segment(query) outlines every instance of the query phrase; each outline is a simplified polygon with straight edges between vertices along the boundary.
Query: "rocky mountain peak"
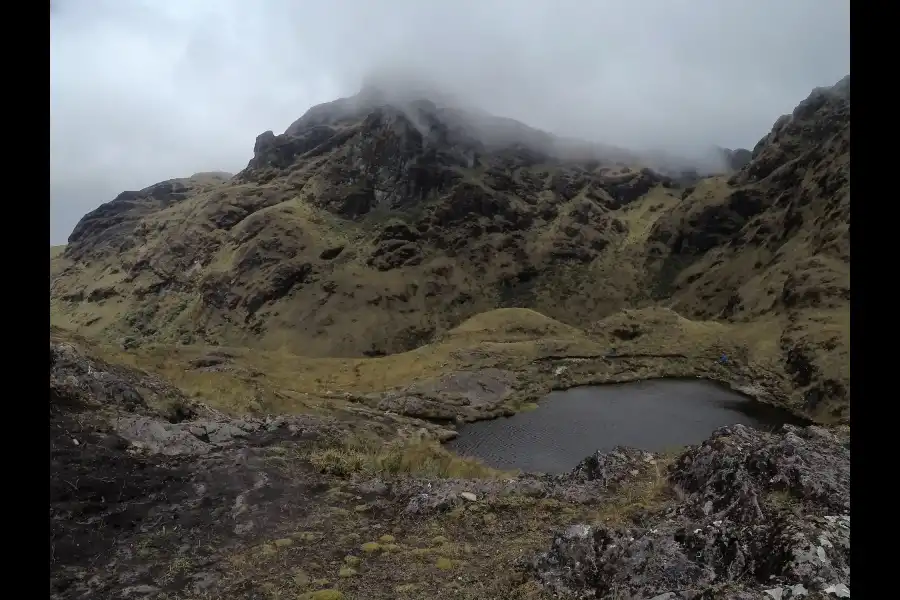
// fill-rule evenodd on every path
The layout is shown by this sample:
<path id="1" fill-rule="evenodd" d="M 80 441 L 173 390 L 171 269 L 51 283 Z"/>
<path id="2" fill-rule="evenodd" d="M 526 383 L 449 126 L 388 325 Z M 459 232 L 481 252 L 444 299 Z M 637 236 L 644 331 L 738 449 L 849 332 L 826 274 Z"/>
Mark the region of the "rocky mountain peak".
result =
<path id="1" fill-rule="evenodd" d="M 757 181 L 766 177 L 780 166 L 785 164 L 808 152 L 813 152 L 814 157 L 826 141 L 843 132 L 842 140 L 843 145 L 836 151 L 849 153 L 850 97 L 850 76 L 848 75 L 833 86 L 816 88 L 789 114 L 783 115 L 776 120 L 771 131 L 758 142 L 752 151 L 752 162 L 737 181 Z"/>

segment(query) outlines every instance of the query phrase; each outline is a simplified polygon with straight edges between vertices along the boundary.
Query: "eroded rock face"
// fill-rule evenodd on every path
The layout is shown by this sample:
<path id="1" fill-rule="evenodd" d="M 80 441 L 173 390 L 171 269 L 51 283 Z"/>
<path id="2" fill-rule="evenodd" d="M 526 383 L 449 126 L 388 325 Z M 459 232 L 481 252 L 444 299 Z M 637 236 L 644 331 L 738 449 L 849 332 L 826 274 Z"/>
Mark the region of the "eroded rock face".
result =
<path id="1" fill-rule="evenodd" d="M 131 412 L 148 409 L 148 400 L 157 403 L 185 403 L 186 399 L 180 390 L 157 377 L 104 362 L 86 355 L 72 344 L 50 341 L 50 405 L 86 406 L 93 407 L 107 406 Z"/>
<path id="2" fill-rule="evenodd" d="M 738 425 L 717 430 L 708 441 L 683 453 L 668 476 L 681 499 L 667 509 L 631 527 L 576 524 L 556 534 L 550 549 L 530 565 L 537 578 L 557 595 L 575 598 L 704 598 L 824 597 L 850 585 L 849 442 L 845 435 L 817 427 L 799 428 L 788 426 L 773 435 Z"/>

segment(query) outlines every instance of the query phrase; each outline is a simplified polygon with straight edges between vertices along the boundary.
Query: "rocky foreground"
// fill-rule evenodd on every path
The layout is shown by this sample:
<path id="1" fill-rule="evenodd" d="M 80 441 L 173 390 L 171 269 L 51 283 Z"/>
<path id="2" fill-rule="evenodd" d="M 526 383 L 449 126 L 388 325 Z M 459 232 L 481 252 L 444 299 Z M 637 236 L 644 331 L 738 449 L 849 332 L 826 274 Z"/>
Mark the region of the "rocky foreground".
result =
<path id="1" fill-rule="evenodd" d="M 821 598 L 850 597 L 849 436 L 845 429 L 792 428 L 768 434 L 739 426 L 720 428 L 705 442 L 671 457 L 625 448 L 587 458 L 567 475 L 504 474 L 450 455 L 433 442 L 448 431 L 428 422 L 360 407 L 358 413 L 235 419 L 185 398 L 180 391 L 152 375 L 92 359 L 75 345 L 50 339 L 50 557 L 52 598 L 303 598 L 309 600 L 372 598 L 686 598 Z"/>

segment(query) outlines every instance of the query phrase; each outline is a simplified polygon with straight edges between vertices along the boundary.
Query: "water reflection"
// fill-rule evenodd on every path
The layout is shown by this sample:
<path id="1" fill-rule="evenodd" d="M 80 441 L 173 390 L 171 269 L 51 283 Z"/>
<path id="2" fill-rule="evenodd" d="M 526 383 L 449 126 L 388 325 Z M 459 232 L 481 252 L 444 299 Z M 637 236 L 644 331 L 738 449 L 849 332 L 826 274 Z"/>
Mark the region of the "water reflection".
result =
<path id="1" fill-rule="evenodd" d="M 552 393 L 541 402 L 537 410 L 521 413 L 509 418 L 470 424 L 461 428 L 459 436 L 447 444 L 449 448 L 460 454 L 474 456 L 497 468 L 557 473 L 569 471 L 582 459 L 596 450 L 608 450 L 618 445 L 661 451 L 701 442 L 717 427 L 739 423 L 766 430 L 776 429 L 785 423 L 804 424 L 786 411 L 751 400 L 717 384 L 700 380 L 650 380 L 638 382 L 574 388 Z"/>

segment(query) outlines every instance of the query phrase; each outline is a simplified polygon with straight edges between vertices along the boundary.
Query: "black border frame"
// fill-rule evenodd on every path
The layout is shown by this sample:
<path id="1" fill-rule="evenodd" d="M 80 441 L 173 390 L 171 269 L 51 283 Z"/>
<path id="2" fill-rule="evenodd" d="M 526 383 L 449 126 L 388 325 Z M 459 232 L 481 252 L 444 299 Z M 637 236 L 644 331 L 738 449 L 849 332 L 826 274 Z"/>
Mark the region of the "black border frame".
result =
<path id="1" fill-rule="evenodd" d="M 889 366 L 881 367 L 878 355 L 864 356 L 867 316 L 871 315 L 875 324 L 883 317 L 883 336 L 891 319 L 890 307 L 877 308 L 891 299 L 890 294 L 867 291 L 866 268 L 874 261 L 884 269 L 885 284 L 892 284 L 891 256 L 867 254 L 867 243 L 891 240 L 891 219 L 877 214 L 870 223 L 865 214 L 867 207 L 886 214 L 895 201 L 890 191 L 891 153 L 875 151 L 876 135 L 884 137 L 894 117 L 893 96 L 887 91 L 891 77 L 883 73 L 881 90 L 857 70 L 857 77 L 851 81 L 851 89 L 864 109 L 856 111 L 854 126 L 856 134 L 851 140 L 851 172 L 856 186 L 857 204 L 851 207 L 851 221 L 857 223 L 856 236 L 851 238 L 851 253 L 858 266 L 851 291 L 851 394 L 855 401 L 851 431 L 852 456 L 851 511 L 857 542 L 850 559 L 854 575 L 852 589 L 857 598 L 866 598 L 880 587 L 876 582 L 892 573 L 888 553 L 879 552 L 874 543 L 887 537 L 892 522 L 890 486 L 893 473 L 888 459 L 894 449 L 887 444 L 890 433 L 882 429 L 893 422 L 887 414 L 892 399 L 888 382 L 882 387 L 876 382 Z M 7 145 L 23 145 L 38 129 L 37 105 L 37 87 L 28 83 L 33 77 L 31 57 L 41 55 L 37 47 L 38 31 L 24 36 L 8 35 L 3 38 L 7 60 Z M 46 454 L 42 464 L 35 464 L 39 451 L 9 447 L 11 480 L 23 483 L 10 489 L 14 518 L 25 523 L 42 521 L 44 514 L 37 497 L 40 485 L 28 486 L 29 479 L 49 468 Z M 868 41 L 890 41 L 892 33 L 885 29 L 893 22 L 867 13 L 875 4 L 851 4 L 851 64 L 861 67 L 880 58 L 874 51 L 867 56 Z M 48 153 L 48 203 L 43 209 L 31 195 L 30 179 L 24 171 L 38 168 L 36 155 L 18 148 L 19 160 L 10 163 L 10 190 L 6 203 L 7 211 L 46 212 L 49 223 L 49 148 Z M 38 269 L 35 256 L 43 256 L 36 233 L 26 239 L 25 248 L 16 248 L 7 264 L 13 275 L 6 297 L 13 299 L 11 292 L 33 278 Z M 44 410 L 26 386 L 25 395 L 11 394 L 6 404 L 7 418 L 16 420 L 25 433 L 46 417 L 38 414 Z M 44 300 L 14 302 L 15 312 L 7 312 L 7 318 L 35 322 Z M 37 362 L 36 355 L 10 375 L 15 388 Z M 33 337 L 28 330 L 23 336 L 12 334 L 6 344 L 24 342 L 30 348 Z M 24 552 L 37 536 L 26 535 L 17 541 L 17 549 Z M 38 223 L 38 215 L 13 220 L 13 225 Z M 868 195 L 865 190 L 869 182 L 887 184 Z M 34 10 L 36 24 L 38 4 L 27 4 L 17 7 L 27 12 Z M 28 28 L 32 21 L 22 14 L 15 22 Z M 772 2 L 772 19 L 778 19 L 778 4 Z M 865 385 L 870 390 L 884 389 L 868 398 Z M 33 353 L 44 352 L 34 344 Z M 45 48 L 49 65 L 49 43 Z"/>

